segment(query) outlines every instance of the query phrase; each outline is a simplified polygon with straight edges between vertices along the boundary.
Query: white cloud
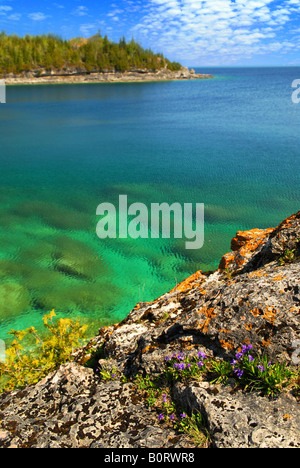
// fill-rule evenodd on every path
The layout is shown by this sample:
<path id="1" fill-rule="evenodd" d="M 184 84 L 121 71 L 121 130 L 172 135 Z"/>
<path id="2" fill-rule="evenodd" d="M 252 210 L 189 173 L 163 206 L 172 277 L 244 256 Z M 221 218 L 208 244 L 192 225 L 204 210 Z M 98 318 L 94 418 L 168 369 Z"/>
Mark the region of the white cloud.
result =
<path id="1" fill-rule="evenodd" d="M 95 30 L 96 26 L 95 24 L 89 23 L 87 24 L 82 24 L 80 27 L 80 31 L 84 37 L 89 37 L 91 35 L 91 31 Z"/>
<path id="2" fill-rule="evenodd" d="M 22 15 L 20 14 L 15 13 L 10 15 L 6 18 L 9 20 L 15 21 L 19 21 L 21 19 Z"/>
<path id="3" fill-rule="evenodd" d="M 5 15 L 12 10 L 12 7 L 6 5 L 2 5 L 1 7 L 0 5 L 0 15 Z"/>
<path id="4" fill-rule="evenodd" d="M 89 11 L 87 7 L 83 6 L 78 6 L 72 13 L 73 15 L 78 16 L 86 16 L 88 15 L 88 11 Z"/>
<path id="5" fill-rule="evenodd" d="M 278 51 L 283 52 L 290 50 L 291 40 L 282 40 L 280 34 L 285 26 L 285 39 L 289 33 L 287 27 L 297 14 L 300 20 L 300 0 L 240 0 L 149 0 L 143 16 L 137 25 L 132 28 L 132 33 L 151 46 L 164 51 L 166 55 L 170 55 L 177 59 L 198 63 L 205 59 L 207 63 L 216 61 L 220 64 L 233 62 L 240 57 L 250 57 L 256 54 Z M 299 39 L 294 48 L 300 49 Z"/>
<path id="6" fill-rule="evenodd" d="M 35 12 L 28 15 L 28 16 L 31 20 L 36 21 L 43 21 L 49 17 L 50 16 L 43 14 L 45 13 L 39 12 Z"/>

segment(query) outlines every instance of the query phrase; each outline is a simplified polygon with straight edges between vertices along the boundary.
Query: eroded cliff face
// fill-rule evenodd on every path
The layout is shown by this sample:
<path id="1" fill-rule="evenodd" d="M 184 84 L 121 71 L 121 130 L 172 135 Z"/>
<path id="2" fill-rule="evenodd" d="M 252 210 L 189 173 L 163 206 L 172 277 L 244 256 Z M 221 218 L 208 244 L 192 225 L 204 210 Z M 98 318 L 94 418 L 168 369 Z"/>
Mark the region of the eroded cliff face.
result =
<path id="1" fill-rule="evenodd" d="M 152 302 L 138 304 L 125 320 L 119 324 L 99 330 L 99 335 L 75 355 L 75 363 L 67 364 L 34 387 L 0 396 L 0 446 L 67 447 L 192 447 L 193 443 L 170 427 L 159 425 L 155 409 L 150 409 L 137 397 L 134 385 L 130 383 L 123 384 L 119 381 L 101 382 L 95 378 L 93 370 L 82 366 L 93 356 L 98 368 L 109 367 L 130 378 L 138 374 L 155 376 L 160 374 L 166 357 L 178 352 L 191 353 L 196 351 L 221 360 L 231 358 L 245 345 L 251 344 L 259 352 L 268 355 L 270 359 L 294 365 L 294 343 L 300 339 L 300 292 L 299 288 L 300 268 L 300 211 L 284 221 L 276 228 L 238 232 L 232 243 L 232 252 L 224 255 L 216 272 L 209 274 L 199 271 L 163 296 Z M 235 388 L 198 381 L 185 384 L 178 382 L 172 388 L 173 397 L 183 410 L 201 412 L 210 436 L 210 445 L 214 447 L 300 447 L 300 407 L 295 395 L 288 390 L 274 401 L 255 393 L 245 393 Z"/>

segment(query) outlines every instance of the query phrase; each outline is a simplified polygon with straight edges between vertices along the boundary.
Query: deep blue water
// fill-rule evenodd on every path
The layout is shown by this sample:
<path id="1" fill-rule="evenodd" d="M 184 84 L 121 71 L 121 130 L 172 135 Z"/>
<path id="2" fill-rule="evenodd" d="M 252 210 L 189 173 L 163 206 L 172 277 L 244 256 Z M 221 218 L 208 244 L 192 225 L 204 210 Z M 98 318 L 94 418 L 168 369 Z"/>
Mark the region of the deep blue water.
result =
<path id="1" fill-rule="evenodd" d="M 209 270 L 217 267 L 221 256 L 230 249 L 230 240 L 238 230 L 276 226 L 284 218 L 299 210 L 300 106 L 292 103 L 292 80 L 300 78 L 300 68 L 221 68 L 202 70 L 215 76 L 213 80 L 154 83 L 21 86 L 7 88 L 7 104 L 0 106 L 0 333 L 2 340 L 9 328 L 22 328 L 40 323 L 42 315 L 53 308 L 62 316 L 78 317 L 89 324 L 91 333 L 100 325 L 115 322 L 125 317 L 138 301 L 154 299 L 197 270 Z M 130 239 L 100 240 L 96 235 L 96 208 L 101 201 L 117 203 L 119 194 L 127 194 L 130 202 L 143 202 L 149 206 L 153 202 L 205 203 L 205 245 L 200 251 L 186 251 L 184 241 L 171 239 Z"/>

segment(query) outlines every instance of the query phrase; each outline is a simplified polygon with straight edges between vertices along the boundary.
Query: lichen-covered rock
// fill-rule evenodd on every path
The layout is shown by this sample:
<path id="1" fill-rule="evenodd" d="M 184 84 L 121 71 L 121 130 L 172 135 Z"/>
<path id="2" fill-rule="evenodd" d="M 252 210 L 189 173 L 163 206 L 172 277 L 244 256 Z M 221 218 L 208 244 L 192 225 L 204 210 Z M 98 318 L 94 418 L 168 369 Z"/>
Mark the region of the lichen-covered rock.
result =
<path id="1" fill-rule="evenodd" d="M 284 221 L 276 228 L 238 233 L 232 244 L 233 251 L 222 259 L 219 269 L 211 274 L 197 272 L 166 294 L 151 303 L 139 303 L 125 320 L 119 324 L 101 329 L 88 345 L 74 354 L 77 364 L 68 364 L 35 386 L 23 391 L 0 396 L 0 446 L 35 447 L 144 447 L 152 448 L 189 447 L 187 439 L 170 428 L 158 425 L 154 410 L 149 410 L 137 396 L 133 383 L 122 384 L 116 381 L 101 383 L 95 379 L 91 370 L 81 366 L 97 356 L 99 366 L 107 364 L 129 378 L 139 373 L 153 377 L 162 373 L 163 360 L 177 351 L 204 351 L 207 356 L 230 359 L 243 345 L 251 343 L 257 353 L 267 354 L 270 359 L 294 365 L 294 343 L 300 339 L 300 291 L 299 287 L 300 269 L 300 211 Z M 226 387 L 213 387 L 207 382 L 197 384 L 177 384 L 173 390 L 174 397 L 187 412 L 196 409 L 201 412 L 210 433 L 212 447 L 300 447 L 299 423 L 300 419 L 299 404 L 289 391 L 272 401 L 255 393 L 249 394 Z"/>
<path id="2" fill-rule="evenodd" d="M 208 429 L 214 446 L 220 448 L 300 448 L 299 430 L 300 426 L 300 408 L 295 399 L 290 395 L 282 395 L 278 399 L 270 401 L 269 399 L 253 394 L 245 394 L 239 390 L 233 392 L 231 388 L 212 385 L 207 382 L 185 386 L 177 384 L 175 390 L 175 398 L 185 405 L 187 409 L 200 411 L 207 423 Z"/>
<path id="3" fill-rule="evenodd" d="M 136 397 L 134 386 L 130 384 L 122 384 L 118 381 L 112 381 L 107 384 L 101 383 L 96 384 L 92 370 L 85 368 L 74 363 L 70 363 L 62 366 L 58 371 L 52 374 L 34 386 L 22 391 L 0 396 L 0 448 L 109 448 L 113 447 L 124 448 L 136 448 L 145 447 L 162 448 L 191 447 L 191 443 L 184 435 L 178 436 L 173 429 L 163 429 L 157 423 L 155 411 L 149 409 Z"/>

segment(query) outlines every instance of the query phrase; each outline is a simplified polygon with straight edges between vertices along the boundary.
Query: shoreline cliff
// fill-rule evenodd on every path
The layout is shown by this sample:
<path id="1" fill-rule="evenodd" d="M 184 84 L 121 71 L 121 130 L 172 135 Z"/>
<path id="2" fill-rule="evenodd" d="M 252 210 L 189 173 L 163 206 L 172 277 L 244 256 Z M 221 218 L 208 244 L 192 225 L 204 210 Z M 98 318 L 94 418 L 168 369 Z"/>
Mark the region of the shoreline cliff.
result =
<path id="1" fill-rule="evenodd" d="M 213 75 L 195 73 L 193 69 L 182 67 L 180 70 L 174 71 L 164 68 L 157 71 L 153 71 L 145 69 L 134 69 L 124 72 L 115 72 L 111 71 L 98 73 L 98 72 L 85 73 L 73 71 L 66 71 L 62 73 L 58 71 L 48 72 L 45 70 L 36 74 L 33 72 L 28 72 L 21 75 L 10 74 L 1 76 L 5 81 L 6 85 L 26 85 L 49 84 L 70 84 L 93 83 L 120 83 L 174 81 L 191 80 L 208 79 L 212 79 Z"/>
<path id="2" fill-rule="evenodd" d="M 193 448 L 197 447 L 224 448 L 300 448 L 300 382 L 298 365 L 300 330 L 300 211 L 285 220 L 276 228 L 238 232 L 231 245 L 231 252 L 222 257 L 218 270 L 212 273 L 199 271 L 153 302 L 138 304 L 121 323 L 100 329 L 99 334 L 74 354 L 73 361 L 64 365 L 34 386 L 0 396 L 0 447 L 33 448 Z M 254 352 L 260 357 L 258 378 L 265 372 L 271 379 L 275 377 L 275 371 L 290 366 L 296 376 L 275 398 L 239 385 L 241 373 L 233 378 L 231 374 L 226 384 L 219 372 L 219 379 L 204 380 L 201 370 L 205 360 L 213 360 L 215 368 L 226 369 L 247 355 L 250 364 L 254 362 Z M 196 378 L 188 378 L 188 363 L 195 363 L 194 356 L 198 358 Z M 186 417 L 191 423 L 188 431 L 181 432 Z M 203 439 L 200 443 L 198 426 L 201 419 Z M 177 425 L 172 424 L 175 417 L 179 421 Z"/>

